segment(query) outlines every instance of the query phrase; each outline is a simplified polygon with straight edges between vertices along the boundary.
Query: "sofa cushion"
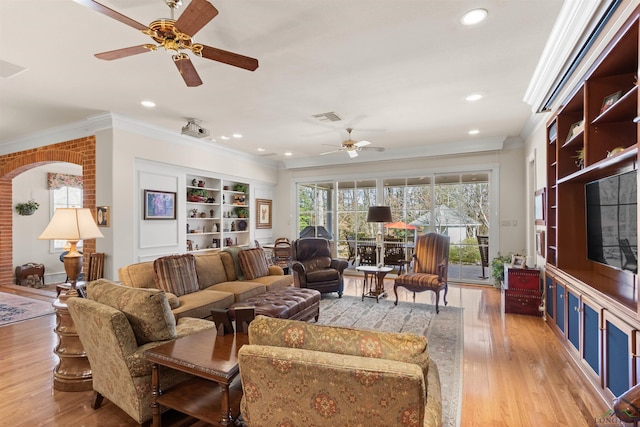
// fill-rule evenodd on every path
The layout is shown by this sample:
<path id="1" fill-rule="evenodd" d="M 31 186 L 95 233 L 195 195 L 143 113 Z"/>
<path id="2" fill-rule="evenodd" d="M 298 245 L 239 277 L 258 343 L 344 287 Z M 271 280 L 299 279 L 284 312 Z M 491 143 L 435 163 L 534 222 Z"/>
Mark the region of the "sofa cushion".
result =
<path id="1" fill-rule="evenodd" d="M 208 291 L 212 290 L 230 293 L 234 294 L 234 302 L 239 302 L 249 298 L 266 292 L 266 286 L 259 283 L 240 281 L 234 281 L 230 282 L 225 282 L 214 285 L 204 291 Z"/>
<path id="2" fill-rule="evenodd" d="M 167 256 L 156 259 L 153 264 L 155 277 L 158 288 L 174 294 L 179 297 L 186 294 L 198 291 L 199 289 L 195 258 L 192 254 L 188 254 L 181 255 Z"/>
<path id="3" fill-rule="evenodd" d="M 221 255 L 218 253 L 213 253 L 211 254 L 203 254 L 195 256 L 196 270 L 199 285 L 199 289 L 204 289 L 212 285 L 223 282 L 228 280 L 226 272 Z"/>
<path id="4" fill-rule="evenodd" d="M 250 280 L 268 275 L 269 271 L 264 252 L 261 248 L 244 249 L 238 253 L 238 258 L 240 265 L 242 271 L 246 280 Z"/>
<path id="5" fill-rule="evenodd" d="M 131 325 L 138 345 L 142 345 L 149 342 L 169 340 L 176 337 L 176 322 L 164 292 L 156 289 L 147 289 L 131 288 L 120 285 L 105 279 L 101 279 L 86 284 L 87 298 L 102 304 L 110 306 L 123 312 Z"/>
<path id="6" fill-rule="evenodd" d="M 272 290 L 293 286 L 294 280 L 293 275 L 268 275 L 253 279 L 252 282 L 261 284 L 265 286 L 267 291 Z"/>
<path id="7" fill-rule="evenodd" d="M 231 275 L 227 274 L 229 280 L 244 280 L 244 275 L 240 266 L 238 258 L 238 253 L 244 248 L 236 246 L 232 246 L 224 249 L 222 251 L 228 253 L 231 257 L 233 261 L 236 277 L 231 277 Z"/>

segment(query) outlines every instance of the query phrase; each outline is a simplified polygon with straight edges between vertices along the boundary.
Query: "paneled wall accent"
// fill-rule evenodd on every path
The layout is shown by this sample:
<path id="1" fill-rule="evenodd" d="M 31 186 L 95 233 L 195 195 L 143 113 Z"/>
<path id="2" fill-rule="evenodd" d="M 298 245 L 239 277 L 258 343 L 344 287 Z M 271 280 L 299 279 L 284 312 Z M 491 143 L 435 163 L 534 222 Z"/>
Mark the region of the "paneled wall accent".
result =
<path id="1" fill-rule="evenodd" d="M 90 208 L 95 216 L 96 194 L 96 140 L 94 135 L 87 137 L 8 154 L 0 156 L 0 285 L 9 285 L 13 283 L 13 272 L 15 267 L 13 263 L 13 232 L 12 179 L 18 175 L 35 167 L 54 162 L 65 162 L 77 164 L 83 168 L 84 188 L 84 207 Z M 95 252 L 96 248 L 95 240 L 84 241 L 85 252 Z"/>

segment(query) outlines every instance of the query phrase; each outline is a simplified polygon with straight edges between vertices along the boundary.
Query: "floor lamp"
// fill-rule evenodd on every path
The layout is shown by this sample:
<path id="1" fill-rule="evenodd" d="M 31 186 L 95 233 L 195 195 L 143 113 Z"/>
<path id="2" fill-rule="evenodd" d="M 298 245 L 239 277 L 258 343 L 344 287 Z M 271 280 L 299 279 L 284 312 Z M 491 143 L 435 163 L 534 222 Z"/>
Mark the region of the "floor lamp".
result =
<path id="1" fill-rule="evenodd" d="M 95 222 L 90 209 L 86 208 L 57 208 L 49 224 L 39 238 L 43 240 L 61 240 L 68 241 L 70 245 L 69 251 L 63 259 L 65 271 L 70 283 L 70 289 L 65 293 L 60 295 L 53 304 L 57 318 L 55 331 L 59 339 L 58 345 L 54 348 L 54 353 L 58 356 L 59 362 L 53 370 L 53 389 L 61 391 L 85 391 L 92 390 L 92 376 L 91 367 L 66 304 L 68 298 L 78 296 L 76 284 L 81 272 L 83 264 L 82 254 L 77 251 L 77 243 L 81 240 L 92 239 L 103 237 Z"/>
<path id="2" fill-rule="evenodd" d="M 368 211 L 367 222 L 378 223 L 378 229 L 376 237 L 376 264 L 378 268 L 384 266 L 384 255 L 382 252 L 383 239 L 382 224 L 392 222 L 392 216 L 390 206 L 370 206 Z"/>

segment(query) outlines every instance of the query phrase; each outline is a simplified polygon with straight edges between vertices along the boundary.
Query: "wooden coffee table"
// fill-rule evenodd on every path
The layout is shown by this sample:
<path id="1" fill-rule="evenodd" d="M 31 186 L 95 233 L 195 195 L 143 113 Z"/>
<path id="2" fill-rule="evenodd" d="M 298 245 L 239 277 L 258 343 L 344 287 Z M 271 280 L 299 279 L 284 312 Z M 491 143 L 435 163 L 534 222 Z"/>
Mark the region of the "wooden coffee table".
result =
<path id="1" fill-rule="evenodd" d="M 154 398 L 152 405 L 153 427 L 161 427 L 161 416 L 160 405 L 174 409 L 214 425 L 228 425 L 233 423 L 234 417 L 231 408 L 232 401 L 237 409 L 242 393 L 240 380 L 234 381 L 239 372 L 237 355 L 240 348 L 248 342 L 248 334 L 229 334 L 218 337 L 216 329 L 212 329 L 184 337 L 163 345 L 147 350 L 144 355 L 152 364 L 152 391 Z M 192 379 L 162 391 L 159 370 L 160 365 L 195 375 Z"/>

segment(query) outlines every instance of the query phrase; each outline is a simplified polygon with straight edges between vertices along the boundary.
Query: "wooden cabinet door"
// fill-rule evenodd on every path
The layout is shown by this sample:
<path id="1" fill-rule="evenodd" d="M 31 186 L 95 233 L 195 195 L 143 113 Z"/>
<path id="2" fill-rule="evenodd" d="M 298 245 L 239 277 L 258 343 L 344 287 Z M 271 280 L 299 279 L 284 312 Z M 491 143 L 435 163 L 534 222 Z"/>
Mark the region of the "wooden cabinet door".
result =
<path id="1" fill-rule="evenodd" d="M 632 353 L 635 348 L 635 334 L 637 331 L 631 326 L 621 320 L 610 312 L 605 310 L 603 317 L 603 386 L 605 390 L 609 392 L 611 398 L 618 396 L 628 390 L 634 384 L 635 376 L 635 363 Z"/>

